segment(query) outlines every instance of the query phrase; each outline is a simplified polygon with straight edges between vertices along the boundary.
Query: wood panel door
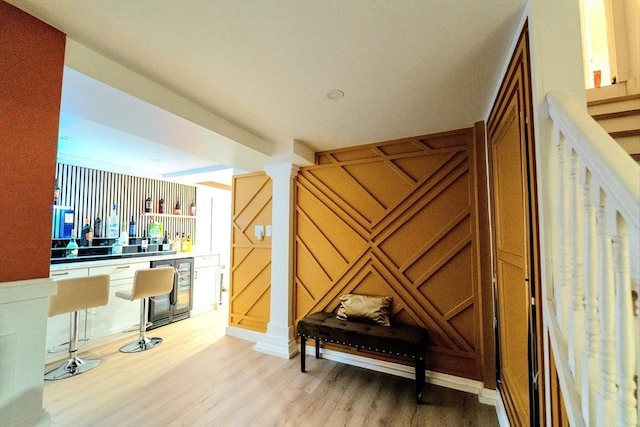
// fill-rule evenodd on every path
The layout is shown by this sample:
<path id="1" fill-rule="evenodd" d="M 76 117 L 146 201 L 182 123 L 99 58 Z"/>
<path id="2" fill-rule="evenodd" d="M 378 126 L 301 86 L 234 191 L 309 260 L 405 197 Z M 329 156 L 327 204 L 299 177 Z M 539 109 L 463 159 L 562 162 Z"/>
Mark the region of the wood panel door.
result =
<path id="1" fill-rule="evenodd" d="M 504 120 L 496 135 L 491 141 L 492 159 L 492 181 L 494 193 L 495 245 L 495 274 L 498 305 L 498 336 L 500 345 L 499 358 L 501 389 L 507 400 L 506 404 L 521 422 L 529 419 L 529 381 L 528 338 L 529 308 L 531 300 L 527 283 L 529 276 L 526 229 L 529 225 L 525 214 L 528 210 L 526 196 L 526 186 L 523 175 L 522 125 L 518 108 L 518 100 L 515 96 L 509 104 Z"/>
<path id="2" fill-rule="evenodd" d="M 533 303 L 537 288 L 537 243 L 534 168 L 532 143 L 530 87 L 526 32 L 525 28 L 489 120 L 488 131 L 493 223 L 494 271 L 496 304 L 498 357 L 498 385 L 511 425 L 538 425 L 540 412 L 537 385 L 539 358 L 538 352 L 540 332 L 536 324 L 537 314 Z"/>

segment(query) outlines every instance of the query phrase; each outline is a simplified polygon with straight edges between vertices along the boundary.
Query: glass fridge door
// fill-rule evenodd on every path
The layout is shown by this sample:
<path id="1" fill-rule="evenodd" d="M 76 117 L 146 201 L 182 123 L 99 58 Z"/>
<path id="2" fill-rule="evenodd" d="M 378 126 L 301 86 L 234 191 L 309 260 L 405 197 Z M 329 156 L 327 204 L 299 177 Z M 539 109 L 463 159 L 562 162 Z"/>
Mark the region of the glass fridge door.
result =
<path id="1" fill-rule="evenodd" d="M 175 260 L 175 264 L 177 275 L 176 283 L 175 287 L 177 291 L 176 294 L 176 300 L 174 308 L 174 315 L 191 312 L 192 304 L 192 294 L 193 272 L 193 258 L 181 259 Z"/>
<path id="2" fill-rule="evenodd" d="M 165 322 L 161 320 L 170 318 L 172 309 L 171 302 L 171 294 L 165 294 L 156 296 L 150 299 L 149 306 L 149 321 L 153 322 L 155 326 L 159 326 Z M 168 261 L 154 261 L 150 264 L 152 268 L 165 267 L 169 266 L 174 267 L 173 259 Z M 174 291 L 176 286 L 174 282 Z"/>

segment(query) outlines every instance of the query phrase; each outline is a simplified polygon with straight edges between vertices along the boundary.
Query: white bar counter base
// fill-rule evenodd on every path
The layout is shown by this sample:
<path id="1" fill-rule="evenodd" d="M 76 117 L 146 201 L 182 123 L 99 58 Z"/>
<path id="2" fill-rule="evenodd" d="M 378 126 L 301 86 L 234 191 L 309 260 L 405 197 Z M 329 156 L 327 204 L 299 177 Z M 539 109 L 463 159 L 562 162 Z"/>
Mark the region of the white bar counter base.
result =
<path id="1" fill-rule="evenodd" d="M 57 294 L 57 284 L 48 278 L 0 283 L 0 425 L 5 426 L 23 425 L 28 426 L 48 426 L 51 422 L 50 415 L 43 407 L 43 376 L 44 356 L 42 349 L 45 345 L 49 296 Z"/>
<path id="2" fill-rule="evenodd" d="M 92 261 L 82 261 L 50 265 L 50 275 L 52 280 L 56 280 L 77 277 L 83 277 L 99 274 L 109 274 L 111 279 L 108 305 L 81 311 L 79 335 L 80 341 L 80 353 L 109 344 L 120 339 L 133 337 L 137 334 L 140 315 L 140 309 L 139 304 L 133 304 L 129 301 L 114 297 L 116 292 L 130 290 L 133 285 L 133 279 L 136 271 L 142 269 L 150 267 L 150 262 L 174 259 L 193 258 L 205 255 L 195 252 L 182 252 L 160 255 Z M 41 351 L 45 353 L 44 364 L 55 362 L 65 359 L 68 355 L 69 323 L 69 314 L 62 314 L 48 318 L 47 322 L 46 339 Z M 197 285 L 194 279 L 193 287 Z M 196 306 L 195 300 L 191 303 Z M 204 287 L 201 282 L 197 284 Z M 202 311 L 207 310 L 203 306 Z M 204 254 L 210 256 L 214 254 Z"/>

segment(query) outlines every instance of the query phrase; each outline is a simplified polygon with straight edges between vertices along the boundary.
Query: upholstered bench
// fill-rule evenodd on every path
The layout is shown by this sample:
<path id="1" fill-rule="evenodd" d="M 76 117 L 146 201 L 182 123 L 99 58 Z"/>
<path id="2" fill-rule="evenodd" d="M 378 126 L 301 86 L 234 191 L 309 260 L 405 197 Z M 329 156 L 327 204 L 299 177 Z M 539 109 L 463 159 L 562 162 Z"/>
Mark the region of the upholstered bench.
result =
<path id="1" fill-rule="evenodd" d="M 300 338 L 301 366 L 301 371 L 305 372 L 306 339 L 315 339 L 315 357 L 320 359 L 320 342 L 332 343 L 369 351 L 404 359 L 413 360 L 415 369 L 415 381 L 417 402 L 422 404 L 422 389 L 425 382 L 425 355 L 427 343 L 427 331 L 420 327 L 401 325 L 384 326 L 379 324 L 367 323 L 354 320 L 340 320 L 336 314 L 327 312 L 316 312 L 305 317 L 298 322 L 297 331 Z"/>

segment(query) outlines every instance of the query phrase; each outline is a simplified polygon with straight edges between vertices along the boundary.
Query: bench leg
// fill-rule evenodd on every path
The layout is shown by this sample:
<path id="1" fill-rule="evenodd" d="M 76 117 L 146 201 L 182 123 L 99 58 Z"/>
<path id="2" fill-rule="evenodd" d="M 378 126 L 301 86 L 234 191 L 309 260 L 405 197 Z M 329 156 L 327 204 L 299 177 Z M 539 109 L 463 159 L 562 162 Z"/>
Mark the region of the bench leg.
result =
<path id="1" fill-rule="evenodd" d="M 316 359 L 319 359 L 320 357 L 320 340 L 319 338 L 315 338 L 315 355 Z"/>
<path id="2" fill-rule="evenodd" d="M 423 391 L 423 387 L 425 383 L 425 363 L 424 358 L 416 357 L 415 362 L 415 374 L 416 394 L 417 404 L 423 404 L 422 397 Z"/>
<path id="3" fill-rule="evenodd" d="M 305 350 L 306 344 L 306 337 L 304 336 L 300 336 L 300 343 L 301 363 L 301 372 L 305 373 L 305 368 L 306 348 Z"/>

